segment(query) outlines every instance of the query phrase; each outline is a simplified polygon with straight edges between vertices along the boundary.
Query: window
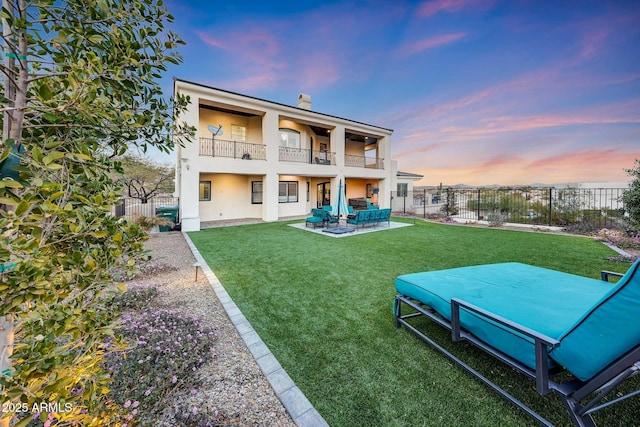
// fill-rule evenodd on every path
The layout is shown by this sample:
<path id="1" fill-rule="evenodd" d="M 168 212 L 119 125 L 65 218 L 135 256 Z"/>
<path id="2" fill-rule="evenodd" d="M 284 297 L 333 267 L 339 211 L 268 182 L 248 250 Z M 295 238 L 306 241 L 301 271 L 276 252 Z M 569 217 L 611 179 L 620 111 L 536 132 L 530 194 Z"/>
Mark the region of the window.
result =
<path id="1" fill-rule="evenodd" d="M 210 201 L 211 199 L 211 181 L 200 181 L 199 186 L 199 200 L 202 201 Z"/>
<path id="2" fill-rule="evenodd" d="M 300 140 L 300 132 L 290 129 L 280 128 L 280 146 L 290 148 L 297 149 L 301 149 Z"/>
<path id="3" fill-rule="evenodd" d="M 247 131 L 245 126 L 232 124 L 231 127 L 231 139 L 234 141 L 242 142 L 246 142 L 246 135 Z"/>
<path id="4" fill-rule="evenodd" d="M 298 181 L 279 181 L 279 203 L 287 203 L 298 202 Z"/>
<path id="5" fill-rule="evenodd" d="M 262 204 L 263 185 L 263 181 L 252 181 L 251 203 L 254 204 Z"/>
<path id="6" fill-rule="evenodd" d="M 408 184 L 406 183 L 398 183 L 397 186 L 397 192 L 398 197 L 407 197 L 408 193 Z"/>

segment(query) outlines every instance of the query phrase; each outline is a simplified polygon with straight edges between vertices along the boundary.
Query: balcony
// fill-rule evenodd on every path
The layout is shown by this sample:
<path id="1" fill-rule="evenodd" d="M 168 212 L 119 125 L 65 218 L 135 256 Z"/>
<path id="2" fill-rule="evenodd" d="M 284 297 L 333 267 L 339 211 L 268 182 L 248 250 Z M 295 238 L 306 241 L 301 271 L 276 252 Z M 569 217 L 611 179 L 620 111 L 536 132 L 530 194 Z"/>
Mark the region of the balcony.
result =
<path id="1" fill-rule="evenodd" d="M 346 154 L 345 157 L 345 166 L 352 167 L 360 167 L 376 169 L 384 169 L 384 159 L 379 158 L 375 158 L 363 156 L 354 155 Z"/>
<path id="2" fill-rule="evenodd" d="M 250 143 L 200 137 L 199 154 L 201 156 L 233 158 L 249 160 L 266 160 L 266 146 L 262 144 L 256 144 Z"/>
<path id="3" fill-rule="evenodd" d="M 306 163 L 324 165 L 335 165 L 335 153 L 333 152 L 304 149 L 300 149 L 285 147 L 279 147 L 279 161 Z"/>

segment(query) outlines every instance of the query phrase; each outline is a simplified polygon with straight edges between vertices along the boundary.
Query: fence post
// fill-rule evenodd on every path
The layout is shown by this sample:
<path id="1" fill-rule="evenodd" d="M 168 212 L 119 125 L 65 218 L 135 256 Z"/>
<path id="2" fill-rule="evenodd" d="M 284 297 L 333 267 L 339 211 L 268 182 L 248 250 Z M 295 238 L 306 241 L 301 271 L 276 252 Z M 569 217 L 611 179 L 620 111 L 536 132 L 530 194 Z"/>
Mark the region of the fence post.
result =
<path id="1" fill-rule="evenodd" d="M 477 193 L 478 197 L 477 204 L 477 218 L 476 218 L 479 222 L 480 218 L 480 206 L 481 190 L 482 189 L 478 188 Z"/>
<path id="2" fill-rule="evenodd" d="M 549 226 L 552 226 L 552 202 L 553 192 L 553 188 L 549 188 Z"/>
<path id="3" fill-rule="evenodd" d="M 426 218 L 426 189 L 423 189 L 423 219 Z"/>
<path id="4" fill-rule="evenodd" d="M 447 201 L 445 205 L 446 215 L 449 216 L 449 211 L 450 197 L 450 188 L 447 188 Z"/>

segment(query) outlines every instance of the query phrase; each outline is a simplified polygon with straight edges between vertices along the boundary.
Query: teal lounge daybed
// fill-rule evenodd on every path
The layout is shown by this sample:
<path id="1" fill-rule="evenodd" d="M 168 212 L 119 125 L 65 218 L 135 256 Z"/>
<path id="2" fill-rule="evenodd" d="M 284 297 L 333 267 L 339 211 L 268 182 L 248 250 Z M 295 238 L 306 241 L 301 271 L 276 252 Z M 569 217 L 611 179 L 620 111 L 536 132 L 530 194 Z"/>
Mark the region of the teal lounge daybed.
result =
<path id="1" fill-rule="evenodd" d="M 640 259 L 624 275 L 603 271 L 602 281 L 518 263 L 492 264 L 410 274 L 398 276 L 395 283 L 398 294 L 393 302 L 397 327 L 405 326 L 545 426 L 552 424 L 429 338 L 414 325 L 411 319 L 426 316 L 450 330 L 454 341 L 467 340 L 508 365 L 535 379 L 537 392 L 542 395 L 555 392 L 561 396 L 574 423 L 579 426 L 596 426 L 590 414 L 604 407 L 640 393 L 636 390 L 623 396 L 610 396 L 604 405 L 601 400 L 615 387 L 640 370 Z M 573 379 L 567 382 L 556 382 L 550 377 L 562 371 L 570 373 Z M 624 276 L 615 284 L 608 282 L 609 276 Z M 595 391 L 602 392 L 597 398 L 584 403 Z M 402 314 L 402 307 L 411 307 L 408 313 Z"/>

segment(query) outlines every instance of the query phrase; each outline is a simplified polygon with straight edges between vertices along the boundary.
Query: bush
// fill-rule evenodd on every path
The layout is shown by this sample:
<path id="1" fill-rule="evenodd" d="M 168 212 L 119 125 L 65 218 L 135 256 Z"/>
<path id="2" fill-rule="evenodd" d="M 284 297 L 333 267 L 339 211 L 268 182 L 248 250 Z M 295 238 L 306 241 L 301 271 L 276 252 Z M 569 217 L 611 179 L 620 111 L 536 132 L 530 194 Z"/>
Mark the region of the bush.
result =
<path id="1" fill-rule="evenodd" d="M 166 226 L 173 227 L 175 224 L 167 218 L 156 216 L 151 216 L 151 217 L 139 214 L 135 213 L 137 214 L 133 214 L 133 221 L 141 227 L 147 232 L 151 230 L 155 226 Z"/>
<path id="2" fill-rule="evenodd" d="M 506 216 L 503 214 L 499 212 L 494 211 L 487 216 L 487 219 L 490 227 L 500 227 L 504 224 Z"/>
<path id="3" fill-rule="evenodd" d="M 145 287 L 142 286 L 138 287 L 132 288 L 121 294 L 114 295 L 108 305 L 113 309 L 122 312 L 126 310 L 139 310 L 148 306 L 151 301 L 155 299 L 158 294 L 158 289 L 155 287 Z"/>
<path id="4" fill-rule="evenodd" d="M 640 233 L 629 230 L 626 231 L 618 230 L 601 229 L 597 236 L 597 239 L 608 242 L 620 248 L 627 249 L 633 249 L 640 250 Z"/>
<path id="5" fill-rule="evenodd" d="M 634 168 L 625 170 L 629 176 L 633 178 L 633 180 L 628 190 L 625 190 L 622 196 L 622 200 L 624 203 L 626 211 L 629 214 L 628 219 L 630 224 L 635 227 L 640 227 L 640 159 L 636 159 Z"/>
<path id="6" fill-rule="evenodd" d="M 126 271 L 123 269 L 115 269 L 113 273 L 114 280 L 123 282 L 132 281 L 141 275 L 150 276 L 165 272 L 178 270 L 173 266 L 164 263 L 149 259 L 143 259 L 145 260 L 140 260 L 135 269 L 131 271 Z"/>
<path id="7" fill-rule="evenodd" d="M 194 372 L 206 363 L 215 359 L 214 344 L 218 335 L 213 329 L 203 326 L 199 319 L 173 310 L 159 309 L 149 305 L 158 293 L 155 287 L 138 287 L 113 298 L 112 307 L 126 310 L 121 319 L 120 339 L 127 343 L 127 348 L 110 353 L 105 359 L 105 367 L 113 379 L 110 385 L 112 399 L 128 411 L 123 417 L 128 421 L 138 420 L 141 425 L 154 425 L 154 418 L 165 409 L 164 398 L 176 391 L 193 387 Z"/>

